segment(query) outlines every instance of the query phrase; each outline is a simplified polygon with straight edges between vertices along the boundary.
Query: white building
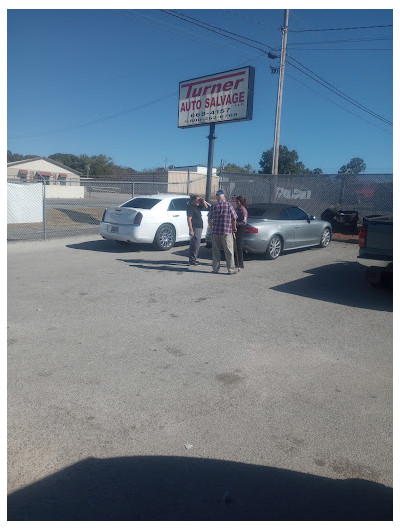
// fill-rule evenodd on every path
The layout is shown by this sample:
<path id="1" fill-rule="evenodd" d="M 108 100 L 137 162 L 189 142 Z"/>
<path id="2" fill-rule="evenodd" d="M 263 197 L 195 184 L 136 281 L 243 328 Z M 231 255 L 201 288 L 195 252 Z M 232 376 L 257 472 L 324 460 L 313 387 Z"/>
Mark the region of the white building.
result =
<path id="1" fill-rule="evenodd" d="M 80 173 L 58 162 L 46 157 L 35 157 L 33 158 L 7 163 L 7 180 L 13 180 L 22 182 L 37 181 L 45 180 L 46 184 L 55 185 L 80 185 Z"/>
<path id="2" fill-rule="evenodd" d="M 189 170 L 191 172 L 200 174 L 207 175 L 207 166 L 201 165 L 193 165 L 191 166 L 182 166 L 178 167 L 174 166 L 171 170 L 172 171 L 187 171 Z M 212 168 L 212 175 L 216 175 L 217 173 L 217 168 Z"/>

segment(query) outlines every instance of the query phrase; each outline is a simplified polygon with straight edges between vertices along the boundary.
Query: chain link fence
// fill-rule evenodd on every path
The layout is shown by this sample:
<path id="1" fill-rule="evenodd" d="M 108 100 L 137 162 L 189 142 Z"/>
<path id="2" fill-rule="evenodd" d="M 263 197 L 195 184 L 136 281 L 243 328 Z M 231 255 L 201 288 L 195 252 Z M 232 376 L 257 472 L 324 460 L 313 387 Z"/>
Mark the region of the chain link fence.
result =
<path id="1" fill-rule="evenodd" d="M 64 180 L 62 184 L 54 182 L 50 179 L 34 180 L 27 182 L 17 179 L 8 179 L 8 206 L 7 239 L 9 243 L 24 240 L 39 240 L 89 234 L 98 234 L 100 222 L 105 209 L 119 206 L 133 197 L 140 195 L 168 193 L 186 194 L 195 193 L 205 195 L 206 175 L 186 171 L 184 172 L 167 172 L 135 174 L 135 180 L 114 179 L 106 180 L 101 178 L 89 179 L 81 177 L 78 181 L 74 178 Z M 218 187 L 218 177 L 214 176 L 212 192 L 214 195 Z"/>
<path id="2" fill-rule="evenodd" d="M 232 199 L 238 195 L 246 196 L 248 203 L 269 202 L 276 202 L 298 206 L 317 218 L 332 206 L 334 210 L 353 211 L 358 212 L 359 224 L 361 224 L 363 216 L 374 214 L 392 215 L 393 209 L 393 174 L 331 175 L 324 174 L 306 175 L 280 175 L 276 176 L 261 174 L 242 174 L 225 172 L 220 175 L 220 184 L 228 198 Z"/>
<path id="3" fill-rule="evenodd" d="M 7 238 L 9 242 L 25 240 L 36 240 L 65 237 L 88 234 L 98 234 L 100 222 L 105 208 L 119 206 L 132 197 L 139 195 L 164 193 L 193 194 L 205 195 L 206 175 L 187 172 L 160 172 L 156 173 L 136 174 L 134 180 L 116 179 L 112 180 L 79 178 L 53 185 L 51 180 L 23 182 L 19 179 L 8 179 L 8 223 Z M 356 176 L 322 175 L 277 175 L 225 173 L 213 177 L 211 193 L 214 200 L 218 188 L 223 188 L 229 201 L 239 194 L 245 196 L 250 204 L 260 202 L 276 202 L 297 205 L 318 218 L 328 208 L 335 205 L 346 211 L 357 211 L 360 223 L 363 216 L 371 214 L 393 214 L 393 175 L 360 175 Z"/>

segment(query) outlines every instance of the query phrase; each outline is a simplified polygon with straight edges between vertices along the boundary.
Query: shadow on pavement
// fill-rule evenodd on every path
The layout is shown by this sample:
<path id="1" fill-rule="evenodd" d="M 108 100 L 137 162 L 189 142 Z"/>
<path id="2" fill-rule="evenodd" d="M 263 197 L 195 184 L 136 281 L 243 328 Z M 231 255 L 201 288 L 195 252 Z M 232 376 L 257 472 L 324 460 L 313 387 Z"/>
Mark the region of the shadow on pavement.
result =
<path id="1" fill-rule="evenodd" d="M 90 458 L 79 462 L 8 496 L 8 520 L 140 520 L 144 521 L 167 520 L 284 520 L 330 520 L 392 520 L 392 509 L 393 499 L 392 488 L 374 482 L 357 479 L 338 480 L 281 469 L 230 461 L 196 458 L 157 456 L 138 456 L 106 459 Z"/>
<path id="2" fill-rule="evenodd" d="M 119 243 L 119 242 L 111 240 L 105 240 L 96 240 L 66 245 L 66 247 L 74 249 L 83 250 L 102 252 L 122 253 L 131 252 L 139 252 L 145 250 L 149 250 L 151 246 L 146 247 L 145 245 Z"/>
<path id="3" fill-rule="evenodd" d="M 393 295 L 391 290 L 381 290 L 373 288 L 366 282 L 363 268 L 356 262 L 347 262 L 338 262 L 305 271 L 311 275 L 309 276 L 270 288 L 276 291 L 287 293 L 348 306 L 389 312 L 393 310 Z"/>
<path id="4" fill-rule="evenodd" d="M 198 266 L 189 266 L 188 261 L 160 260 L 146 260 L 142 259 L 130 260 L 116 259 L 126 263 L 133 267 L 150 270 L 168 271 L 175 272 L 193 272 L 197 273 L 208 274 L 212 272 L 211 268 L 207 271 L 199 269 L 199 267 L 211 265 L 209 263 L 205 263 L 201 262 Z"/>
<path id="5" fill-rule="evenodd" d="M 96 240 L 67 245 L 66 247 L 81 250 L 87 250 L 101 252 L 110 252 L 114 253 L 125 252 L 137 252 L 144 251 L 163 252 L 155 249 L 151 243 L 146 244 L 142 244 L 122 242 L 116 240 L 106 239 Z M 174 247 L 187 246 L 187 242 L 177 242 Z M 188 256 L 188 251 L 189 250 L 180 251 L 183 256 Z"/>

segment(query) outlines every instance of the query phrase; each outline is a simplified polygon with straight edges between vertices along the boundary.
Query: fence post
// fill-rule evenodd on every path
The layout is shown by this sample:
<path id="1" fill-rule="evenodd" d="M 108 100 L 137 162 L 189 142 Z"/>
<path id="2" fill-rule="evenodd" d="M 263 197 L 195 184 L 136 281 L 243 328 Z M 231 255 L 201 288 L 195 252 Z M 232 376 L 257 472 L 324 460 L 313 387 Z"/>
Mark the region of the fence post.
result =
<path id="1" fill-rule="evenodd" d="M 132 180 L 132 198 L 134 195 L 134 184 L 135 184 Z"/>
<path id="2" fill-rule="evenodd" d="M 46 239 L 46 190 L 46 185 L 44 180 L 42 181 L 43 185 L 43 228 L 43 235 L 45 241 Z"/>
<path id="3" fill-rule="evenodd" d="M 190 183 L 190 170 L 188 167 L 187 182 L 187 195 L 189 195 Z"/>

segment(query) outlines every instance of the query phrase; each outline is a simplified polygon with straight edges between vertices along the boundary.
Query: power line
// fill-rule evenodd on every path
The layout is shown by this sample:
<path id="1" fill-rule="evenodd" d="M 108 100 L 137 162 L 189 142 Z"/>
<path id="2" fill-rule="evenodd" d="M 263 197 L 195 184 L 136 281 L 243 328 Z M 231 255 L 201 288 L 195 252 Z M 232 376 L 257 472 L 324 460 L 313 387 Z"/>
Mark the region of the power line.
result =
<path id="1" fill-rule="evenodd" d="M 323 48 L 292 48 L 294 47 L 288 45 L 288 48 L 293 49 L 296 51 L 326 51 L 324 52 L 330 51 L 334 52 L 339 51 L 350 51 L 354 52 L 361 51 L 393 51 L 393 48 L 329 48 L 331 49 Z"/>
<path id="2" fill-rule="evenodd" d="M 343 99 L 367 113 L 389 125 L 394 125 L 390 121 L 371 110 L 366 107 L 353 98 L 347 95 L 342 91 L 330 83 L 288 54 L 288 56 L 304 68 L 309 71 L 312 75 L 309 74 L 288 60 L 288 64 L 295 68 L 313 80 Z M 237 34 L 198 20 L 188 16 L 182 16 L 179 14 L 165 10 L 160 10 L 170 15 L 177 17 L 186 22 L 197 25 L 206 29 L 217 33 L 223 36 L 223 37 L 239 40 L 223 33 L 221 31 L 232 34 L 243 39 L 247 39 L 258 43 L 273 49 L 268 45 L 259 41 L 255 41 L 244 36 Z M 264 50 L 242 41 L 238 41 L 245 45 L 253 47 L 261 51 Z M 204 26 L 206 25 L 211 27 L 209 28 Z"/>
<path id="3" fill-rule="evenodd" d="M 390 135 L 392 133 L 383 128 L 377 125 L 363 117 L 359 115 L 348 109 L 342 105 L 329 98 L 323 94 L 321 92 L 317 91 L 296 77 L 289 73 L 287 73 L 287 75 L 310 90 L 314 92 L 322 97 L 326 99 L 335 105 L 339 106 L 341 108 L 345 111 L 367 122 L 368 123 Z"/>
<path id="4" fill-rule="evenodd" d="M 254 23 L 261 25 L 265 27 L 271 28 L 275 30 L 280 30 L 280 26 L 278 29 L 276 26 L 269 25 L 264 23 L 260 21 L 240 14 L 228 9 L 221 10 L 222 11 L 229 14 L 251 22 Z"/>
<path id="5" fill-rule="evenodd" d="M 323 28 L 319 28 L 303 30 L 290 30 L 289 28 L 289 32 L 294 33 L 313 32 L 334 31 L 355 30 L 363 29 L 382 28 L 393 27 L 393 25 L 389 24 L 391 25 L 378 25 L 366 26 L 350 27 Z"/>
<path id="6" fill-rule="evenodd" d="M 376 41 L 393 40 L 393 38 L 391 37 L 378 37 L 374 38 L 368 38 L 346 39 L 341 39 L 329 41 L 320 41 L 322 40 L 305 42 L 304 41 L 292 42 L 293 45 L 298 44 L 302 45 L 305 44 L 314 44 L 318 43 L 331 44 L 339 43 L 352 42 L 369 42 Z"/>
<path id="7" fill-rule="evenodd" d="M 137 111 L 150 106 L 154 104 L 165 100 L 174 96 L 178 96 L 178 91 L 174 91 L 174 92 L 141 105 L 136 106 L 114 114 L 105 116 L 100 118 L 89 121 L 78 125 L 72 126 L 67 127 L 62 129 L 44 132 L 33 135 L 18 135 L 9 137 L 10 139 L 23 138 L 27 138 L 43 136 L 66 132 L 77 129 L 101 123 L 117 117 L 125 115 L 129 113 Z"/>
<path id="8" fill-rule="evenodd" d="M 384 117 L 376 113 L 363 105 L 353 98 L 349 96 L 339 89 L 327 81 L 297 60 L 293 57 L 288 54 L 288 57 L 294 61 L 324 83 L 325 88 L 332 91 L 344 99 L 380 120 L 390 125 L 394 124 L 388 120 Z M 289 64 L 320 84 L 322 83 L 305 72 L 291 63 L 288 59 L 287 61 Z"/>
<path id="9" fill-rule="evenodd" d="M 267 44 L 259 41 L 254 40 L 249 38 L 212 25 L 193 18 L 186 15 L 182 15 L 178 13 L 166 10 L 159 10 L 169 15 L 173 16 L 182 20 L 218 34 L 224 37 L 229 38 L 238 42 L 256 49 L 260 51 L 264 51 L 266 54 L 266 51 L 260 48 L 243 41 L 239 40 L 234 37 L 230 37 L 229 35 L 225 35 L 225 33 L 228 33 L 249 41 L 255 42 L 267 47 L 271 50 L 276 51 L 278 48 L 274 48 Z"/>

